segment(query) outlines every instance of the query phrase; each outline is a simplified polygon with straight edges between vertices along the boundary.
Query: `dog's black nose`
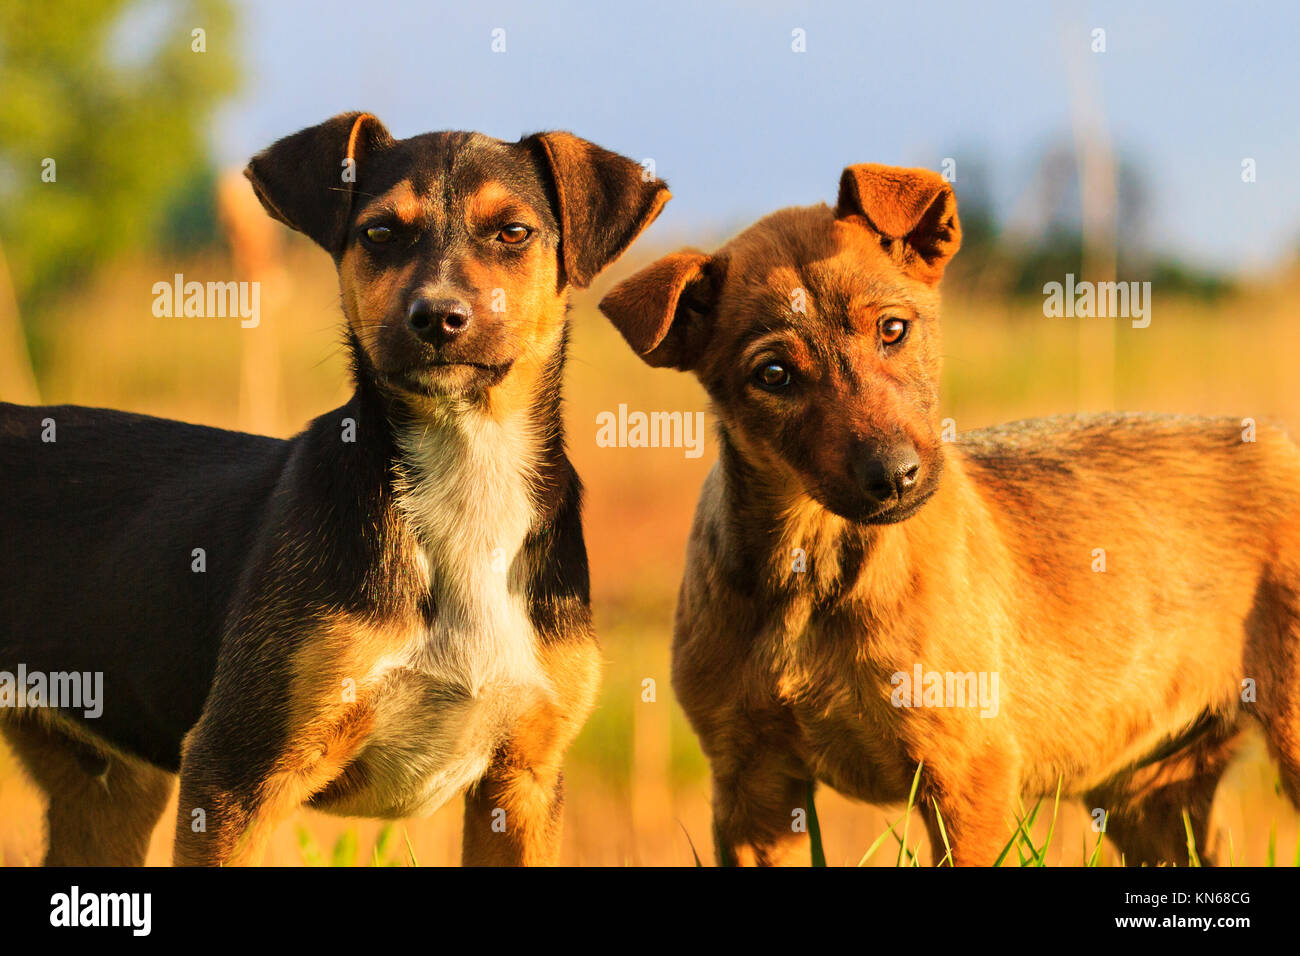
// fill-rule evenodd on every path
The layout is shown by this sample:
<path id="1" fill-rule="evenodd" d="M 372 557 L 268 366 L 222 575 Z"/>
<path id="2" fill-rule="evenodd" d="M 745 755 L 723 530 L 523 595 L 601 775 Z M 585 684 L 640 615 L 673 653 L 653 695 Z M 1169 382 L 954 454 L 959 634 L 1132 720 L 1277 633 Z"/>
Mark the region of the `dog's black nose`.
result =
<path id="1" fill-rule="evenodd" d="M 420 297 L 413 301 L 408 311 L 408 323 L 413 332 L 423 341 L 435 346 L 444 344 L 462 333 L 470 326 L 471 310 L 467 302 L 452 298 L 435 299 Z"/>
<path id="2" fill-rule="evenodd" d="M 901 442 L 859 457 L 855 470 L 857 478 L 864 493 L 881 506 L 888 504 L 897 498 L 901 498 L 917 484 L 920 471 L 920 460 L 917 452 L 910 442 Z"/>

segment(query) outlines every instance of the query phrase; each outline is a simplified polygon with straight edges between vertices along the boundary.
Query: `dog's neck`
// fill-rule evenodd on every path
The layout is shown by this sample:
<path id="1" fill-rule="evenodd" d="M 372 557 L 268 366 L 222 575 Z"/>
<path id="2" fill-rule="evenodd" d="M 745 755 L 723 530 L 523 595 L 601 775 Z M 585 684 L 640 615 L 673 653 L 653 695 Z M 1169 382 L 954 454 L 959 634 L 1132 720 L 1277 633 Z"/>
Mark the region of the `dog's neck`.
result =
<path id="1" fill-rule="evenodd" d="M 931 558 L 927 552 L 942 538 L 933 533 L 938 526 L 952 523 L 945 482 L 964 482 L 958 461 L 946 461 L 938 492 L 916 514 L 896 524 L 875 525 L 851 521 L 832 512 L 806 492 L 789 488 L 766 475 L 762 467 L 748 462 L 723 431 L 719 436 L 727 569 L 734 586 L 766 600 L 809 599 L 821 606 L 845 601 L 860 602 L 886 608 L 905 598 L 913 576 L 910 571 L 917 561 Z"/>
<path id="2" fill-rule="evenodd" d="M 402 395 L 384 388 L 365 365 L 365 358 L 354 345 L 356 391 L 352 402 L 365 422 L 373 460 L 383 468 L 392 506 L 434 561 L 454 563 L 458 569 L 477 567 L 477 560 L 464 560 L 483 551 L 494 566 L 514 560 L 528 533 L 549 520 L 572 475 L 565 452 L 560 390 L 566 343 L 562 340 L 556 350 L 532 372 L 528 381 L 508 384 L 525 399 L 505 408 L 489 394 L 453 398 Z"/>

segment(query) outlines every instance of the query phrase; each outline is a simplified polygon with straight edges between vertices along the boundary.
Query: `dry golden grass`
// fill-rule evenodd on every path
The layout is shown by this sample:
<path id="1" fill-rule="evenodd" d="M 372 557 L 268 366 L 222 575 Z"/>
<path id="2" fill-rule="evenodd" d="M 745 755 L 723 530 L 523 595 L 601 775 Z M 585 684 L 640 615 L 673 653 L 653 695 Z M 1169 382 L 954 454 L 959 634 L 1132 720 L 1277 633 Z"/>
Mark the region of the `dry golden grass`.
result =
<path id="1" fill-rule="evenodd" d="M 694 498 L 713 457 L 711 443 L 702 459 L 691 460 L 675 449 L 608 449 L 595 446 L 596 414 L 624 403 L 641 410 L 706 410 L 704 393 L 688 376 L 644 368 L 594 309 L 608 281 L 575 297 L 574 337 L 567 389 L 570 450 L 587 487 L 586 517 L 596 617 L 608 664 L 602 700 L 569 759 L 564 862 L 585 865 L 690 865 L 688 832 L 705 861 L 711 856 L 706 765 L 669 689 L 668 656 L 672 611 Z M 262 326 L 244 331 L 234 319 L 154 318 L 151 285 L 179 271 L 194 279 L 229 278 L 231 265 L 220 257 L 181 264 L 129 263 L 64 302 L 53 321 L 41 385 L 43 401 L 116 407 L 216 425 L 291 435 L 311 417 L 341 403 L 348 394 L 334 277 L 326 256 L 297 241 L 264 280 Z M 1078 327 L 1085 320 L 1045 319 L 1037 301 L 973 301 L 952 293 L 945 310 L 947 412 L 963 430 L 1003 420 L 1079 410 L 1083 394 L 1094 405 L 1098 369 L 1079 369 L 1080 336 L 1115 340 L 1113 408 L 1279 417 L 1293 427 L 1300 423 L 1300 390 L 1292 381 L 1300 334 L 1291 302 L 1300 285 L 1295 274 L 1216 307 L 1156 298 L 1150 329 Z M 1276 793 L 1272 769 L 1257 742 L 1222 786 L 1216 812 L 1240 863 L 1263 864 L 1274 825 L 1279 863 L 1294 860 L 1298 838 L 1296 813 Z M 0 750 L 0 864 L 35 864 L 42 850 L 40 798 Z M 818 805 L 830 864 L 855 863 L 899 812 L 864 807 L 822 790 Z M 326 859 L 339 836 L 353 830 L 366 863 L 381 826 L 303 811 L 276 831 L 266 862 L 285 865 L 304 862 L 299 833 L 304 830 Z M 459 857 L 459 803 L 429 818 L 397 824 L 399 855 L 404 830 L 421 865 L 456 863 Z M 1064 803 L 1048 863 L 1080 864 L 1094 840 L 1084 808 Z M 169 862 L 172 820 L 164 817 L 149 856 L 151 865 Z M 624 277 L 651 254 L 640 251 L 611 271 Z M 642 680 L 657 681 L 657 702 L 642 703 Z M 871 862 L 893 863 L 895 850 L 887 845 Z"/>

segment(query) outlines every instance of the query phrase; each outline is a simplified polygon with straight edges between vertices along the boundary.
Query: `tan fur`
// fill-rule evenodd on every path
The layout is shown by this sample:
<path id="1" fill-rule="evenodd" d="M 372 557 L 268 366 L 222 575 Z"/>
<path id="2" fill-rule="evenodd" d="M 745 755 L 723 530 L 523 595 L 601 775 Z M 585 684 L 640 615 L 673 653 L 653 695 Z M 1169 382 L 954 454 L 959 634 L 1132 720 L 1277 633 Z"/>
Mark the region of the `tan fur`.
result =
<path id="1" fill-rule="evenodd" d="M 71 724 L 41 717 L 0 720 L 0 730 L 22 765 L 48 798 L 46 811 L 47 841 L 43 866 L 143 866 L 152 833 L 165 808 L 174 781 L 172 775 L 135 758 L 91 742 Z"/>
<path id="2" fill-rule="evenodd" d="M 1278 428 L 1264 425 L 1247 441 L 1240 420 L 1111 415 L 1022 422 L 941 441 L 937 387 L 941 353 L 935 285 L 961 238 L 950 188 L 926 171 L 850 166 L 842 180 L 839 207 L 783 210 L 761 221 L 712 254 L 689 253 L 663 259 L 614 289 L 600 305 L 649 363 L 693 370 L 710 392 L 725 450 L 700 495 L 677 612 L 672 680 L 713 768 L 716 852 L 723 863 L 778 863 L 806 855 L 806 840 L 790 826 L 813 780 L 874 804 L 905 801 L 918 764 L 923 766 L 918 800 L 941 860 L 940 818 L 957 864 L 992 864 L 1015 831 L 1020 799 L 1073 793 L 1110 812 L 1108 831 L 1131 863 L 1186 862 L 1185 808 L 1202 848 L 1211 840 L 1209 816 L 1214 790 L 1247 719 L 1262 724 L 1292 799 L 1300 796 L 1300 450 Z M 853 467 L 863 456 L 900 445 L 916 451 L 921 468 L 914 495 L 878 521 L 854 496 Z M 923 672 L 999 675 L 996 713 L 969 706 L 897 706 L 895 676 Z M 754 386 L 749 370 L 771 360 L 793 370 L 793 386 L 772 392 Z M 889 317 L 906 318 L 909 338 L 896 347 L 882 343 L 880 328 Z M 1257 702 L 1241 699 L 1247 678 L 1257 684 Z M 805 311 L 791 309 L 793 289 L 806 293 Z"/>
<path id="3" fill-rule="evenodd" d="M 793 508 L 778 524 L 766 573 L 781 580 L 790 598 L 778 621 L 756 633 L 735 627 L 754 616 L 745 598 L 720 580 L 716 560 L 728 543 L 714 474 L 697 515 L 678 615 L 673 682 L 714 763 L 724 845 L 743 843 L 761 856 L 788 837 L 790 807 L 802 806 L 802 781 L 813 777 L 870 802 L 905 800 L 916 761 L 926 761 L 926 796 L 937 800 L 960 862 L 991 862 L 1011 834 L 1017 796 L 1050 796 L 1061 777 L 1066 793 L 1107 792 L 1107 783 L 1208 709 L 1232 724 L 1251 714 L 1270 729 L 1293 793 L 1300 770 L 1300 728 L 1292 698 L 1297 632 L 1288 606 L 1276 603 L 1270 578 L 1300 570 L 1274 556 L 1300 547 L 1295 488 L 1300 488 L 1300 457 L 1281 432 L 1269 431 L 1225 461 L 1224 446 L 1236 423 L 1222 423 L 1215 432 L 1169 430 L 1169 466 L 1182 471 L 1179 483 L 1142 452 L 1160 435 L 1143 430 L 1129 436 L 1133 464 L 1118 483 L 1113 473 L 1085 471 L 1073 487 L 999 486 L 995 473 L 980 465 L 974 482 L 959 444 L 947 455 L 942 489 L 913 519 L 871 533 L 871 561 L 841 594 L 839 538 L 851 528 L 825 512 L 810 522 L 806 506 Z M 975 710 L 899 710 L 890 705 L 890 675 L 920 660 L 927 670 L 996 671 L 1001 675 L 1000 717 L 983 720 Z M 1266 485 L 1253 507 L 1238 513 L 1233 486 L 1222 482 L 1224 468 Z M 810 551 L 806 578 L 789 572 L 790 543 Z M 1098 805 L 1113 812 L 1112 837 L 1125 833 L 1127 801 Z M 1245 677 L 1258 681 L 1260 703 L 1244 709 L 1238 696 Z M 1162 852 L 1173 851 L 1168 828 L 1148 836 L 1137 828 L 1132 841 L 1162 841 Z M 1109 567 L 1099 575 L 1090 569 L 1092 545 L 1106 547 Z M 1151 771 L 1149 787 L 1124 782 L 1109 789 L 1142 792 L 1167 786 Z M 1174 815 L 1180 806 L 1169 799 L 1138 813 Z M 1206 568 L 1215 568 L 1213 593 L 1196 593 Z M 751 814 L 767 806 L 770 819 L 733 822 L 732 815 Z M 816 613 L 831 597 L 842 611 L 829 616 Z M 1104 427 L 1093 437 L 1119 451 Z M 784 756 L 755 761 L 754 748 Z"/>
<path id="4" fill-rule="evenodd" d="M 600 675 L 600 660 L 594 644 L 567 643 L 544 646 L 541 657 L 543 667 L 556 694 L 551 699 L 538 702 L 516 722 L 508 739 L 501 745 L 488 772 L 466 795 L 463 859 L 464 865 L 556 865 L 559 856 L 562 797 L 561 765 L 564 754 L 593 708 Z M 505 830 L 493 829 L 498 819 Z"/>

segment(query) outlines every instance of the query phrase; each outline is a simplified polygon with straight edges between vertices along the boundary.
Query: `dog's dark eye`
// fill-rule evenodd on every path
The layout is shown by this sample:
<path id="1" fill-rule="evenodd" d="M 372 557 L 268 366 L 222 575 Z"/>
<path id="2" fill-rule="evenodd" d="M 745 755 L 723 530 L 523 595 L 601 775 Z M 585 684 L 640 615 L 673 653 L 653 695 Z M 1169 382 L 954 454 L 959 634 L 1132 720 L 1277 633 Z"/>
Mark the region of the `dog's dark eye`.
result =
<path id="1" fill-rule="evenodd" d="M 792 378 L 788 370 L 782 364 L 772 362 L 759 367 L 754 374 L 754 381 L 761 387 L 770 391 L 780 390 L 790 384 Z"/>
<path id="2" fill-rule="evenodd" d="M 886 318 L 880 324 L 880 331 L 881 341 L 886 345 L 896 345 L 902 342 L 906 336 L 910 325 L 906 320 L 895 318 Z"/>
<path id="3" fill-rule="evenodd" d="M 502 228 L 497 235 L 497 240 L 509 245 L 516 245 L 522 243 L 531 235 L 532 231 L 529 227 L 518 223 L 512 223 Z"/>
<path id="4" fill-rule="evenodd" d="M 384 226 L 373 226 L 365 229 L 365 236 L 371 243 L 380 244 L 387 243 L 392 239 L 393 233 L 391 228 Z"/>

